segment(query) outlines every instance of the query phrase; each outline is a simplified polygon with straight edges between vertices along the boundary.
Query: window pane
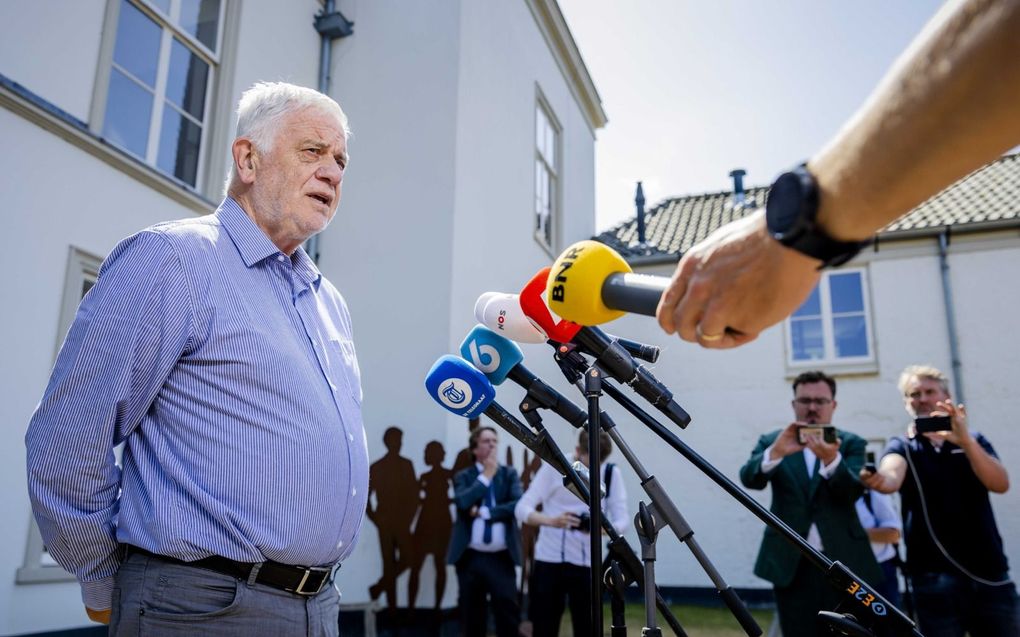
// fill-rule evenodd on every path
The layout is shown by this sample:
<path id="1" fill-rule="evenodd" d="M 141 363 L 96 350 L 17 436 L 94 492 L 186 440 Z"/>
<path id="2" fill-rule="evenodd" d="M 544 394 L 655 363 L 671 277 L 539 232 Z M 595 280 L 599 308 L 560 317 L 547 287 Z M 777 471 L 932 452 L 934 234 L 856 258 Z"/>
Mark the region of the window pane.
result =
<path id="1" fill-rule="evenodd" d="M 141 158 L 145 158 L 152 105 L 152 94 L 115 68 L 111 70 L 110 85 L 104 122 L 103 136 L 112 143 L 133 153 Z"/>
<path id="2" fill-rule="evenodd" d="M 544 113 L 540 106 L 536 108 L 536 147 L 540 153 L 544 153 L 544 132 L 546 124 L 546 121 Z"/>
<path id="3" fill-rule="evenodd" d="M 164 14 L 169 15 L 170 11 L 170 0 L 148 0 L 150 4 L 154 5 L 160 9 Z"/>
<path id="4" fill-rule="evenodd" d="M 173 175 L 192 186 L 196 185 L 199 143 L 201 134 L 201 128 L 167 104 L 164 111 L 157 162 L 157 166 L 163 171 Z"/>
<path id="5" fill-rule="evenodd" d="M 864 308 L 861 281 L 861 274 L 856 272 L 837 274 L 830 274 L 829 280 L 832 308 L 833 313 L 862 312 Z"/>
<path id="6" fill-rule="evenodd" d="M 151 88 L 155 86 L 161 35 L 161 28 L 134 5 L 124 0 L 121 6 L 114 55 L 115 62 Z"/>
<path id="7" fill-rule="evenodd" d="M 217 34 L 220 0 L 182 0 L 179 23 L 182 29 L 193 36 L 215 53 L 217 44 L 216 40 Z"/>
<path id="8" fill-rule="evenodd" d="M 555 170 L 555 161 L 556 133 L 551 124 L 547 126 L 546 143 L 546 148 L 545 157 L 551 169 Z"/>
<path id="9" fill-rule="evenodd" d="M 209 66 L 182 43 L 174 37 L 172 44 L 169 73 L 167 81 L 166 97 L 177 106 L 197 119 L 202 122 Z"/>
<path id="10" fill-rule="evenodd" d="M 825 358 L 822 328 L 822 323 L 820 319 L 803 319 L 799 320 L 791 320 L 790 325 L 793 360 L 800 361 L 821 359 Z"/>
<path id="11" fill-rule="evenodd" d="M 810 295 L 800 307 L 794 312 L 793 317 L 799 317 L 817 316 L 821 315 L 819 288 L 816 284 Z"/>
<path id="12" fill-rule="evenodd" d="M 837 358 L 868 356 L 868 348 L 865 316 L 850 316 L 838 317 L 833 320 L 833 328 Z"/>

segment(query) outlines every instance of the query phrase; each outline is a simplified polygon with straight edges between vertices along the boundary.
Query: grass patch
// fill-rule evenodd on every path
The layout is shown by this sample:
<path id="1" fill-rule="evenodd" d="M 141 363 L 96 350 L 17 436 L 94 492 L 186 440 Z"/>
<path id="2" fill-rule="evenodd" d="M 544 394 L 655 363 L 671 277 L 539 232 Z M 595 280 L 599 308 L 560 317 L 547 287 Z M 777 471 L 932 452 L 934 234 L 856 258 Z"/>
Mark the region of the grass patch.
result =
<path id="1" fill-rule="evenodd" d="M 746 637 L 745 633 L 728 609 L 724 607 L 710 607 L 672 604 L 670 608 L 689 637 Z M 645 626 L 645 610 L 642 604 L 627 604 L 625 614 L 628 634 L 639 635 L 641 628 Z M 769 609 L 751 609 L 752 614 L 766 635 L 773 619 L 774 611 Z M 572 637 L 569 610 L 564 615 L 561 624 L 560 637 Z M 664 636 L 673 636 L 672 631 L 657 611 L 657 624 Z M 611 617 L 608 604 L 605 605 L 604 634 L 610 635 Z"/>

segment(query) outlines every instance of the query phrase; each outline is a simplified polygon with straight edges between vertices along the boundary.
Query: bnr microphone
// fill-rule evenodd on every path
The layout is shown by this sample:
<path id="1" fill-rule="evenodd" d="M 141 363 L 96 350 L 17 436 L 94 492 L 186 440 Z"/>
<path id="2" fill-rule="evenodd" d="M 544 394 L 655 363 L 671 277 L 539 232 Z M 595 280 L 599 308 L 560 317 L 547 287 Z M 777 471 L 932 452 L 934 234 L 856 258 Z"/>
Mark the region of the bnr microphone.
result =
<path id="1" fill-rule="evenodd" d="M 622 256 L 604 244 L 590 239 L 573 244 L 561 254 L 552 267 L 547 279 L 547 299 L 550 309 L 565 319 L 583 325 L 597 325 L 617 319 L 629 312 L 654 317 L 659 300 L 671 280 L 667 277 L 635 274 Z"/>
<path id="2" fill-rule="evenodd" d="M 519 295 L 493 292 L 487 292 L 480 296 L 475 306 L 475 316 L 477 321 L 490 329 L 507 338 L 517 342 L 526 343 L 544 343 L 549 338 L 526 315 L 521 307 Z"/>
<path id="3" fill-rule="evenodd" d="M 587 414 L 554 389 L 540 379 L 523 365 L 523 353 L 515 343 L 499 335 L 482 325 L 478 325 L 470 331 L 462 343 L 460 349 L 461 355 L 483 373 L 489 381 L 496 386 L 508 378 L 528 391 L 528 397 L 542 407 L 551 409 L 575 427 L 582 427 L 587 422 Z"/>

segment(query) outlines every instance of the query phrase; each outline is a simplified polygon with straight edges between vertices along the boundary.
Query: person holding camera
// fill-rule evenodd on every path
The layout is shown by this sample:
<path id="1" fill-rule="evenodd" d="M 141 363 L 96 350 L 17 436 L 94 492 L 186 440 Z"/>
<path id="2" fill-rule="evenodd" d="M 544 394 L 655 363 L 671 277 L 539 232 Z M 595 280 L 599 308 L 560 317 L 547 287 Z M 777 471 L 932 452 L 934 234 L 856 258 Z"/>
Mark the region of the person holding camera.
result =
<path id="1" fill-rule="evenodd" d="M 857 477 L 865 461 L 865 439 L 831 426 L 836 405 L 836 380 L 820 371 L 808 371 L 797 376 L 793 382 L 795 421 L 786 427 L 761 436 L 750 457 L 740 471 L 740 478 L 745 487 L 758 490 L 772 484 L 771 512 L 831 559 L 840 561 L 871 585 L 881 583 L 883 577 L 857 513 L 855 504 L 865 490 Z M 818 611 L 834 609 L 841 600 L 841 593 L 827 582 L 823 573 L 802 556 L 799 550 L 771 528 L 766 528 L 754 569 L 756 575 L 773 583 L 783 637 L 815 637 Z"/>
<path id="2" fill-rule="evenodd" d="M 591 634 L 590 585 L 590 516 L 585 503 L 563 486 L 562 476 L 551 466 L 543 463 L 514 510 L 519 522 L 540 527 L 535 549 L 535 564 L 529 584 L 529 618 L 533 626 L 533 637 L 557 637 L 565 604 L 569 601 L 573 633 L 577 637 L 587 637 Z M 617 532 L 624 533 L 628 526 L 627 495 L 619 467 L 605 461 L 613 448 L 608 434 L 600 432 L 601 479 L 604 485 L 602 506 L 604 514 Z M 582 429 L 575 452 L 575 458 L 588 467 L 588 432 Z"/>
<path id="3" fill-rule="evenodd" d="M 905 436 L 891 439 L 876 472 L 861 471 L 861 480 L 870 488 L 885 493 L 900 492 L 907 552 L 907 572 L 910 579 L 920 629 L 927 637 L 962 636 L 967 631 L 972 637 L 1020 635 L 1020 604 L 1015 585 L 1009 577 L 1007 559 L 987 493 L 1005 493 L 1009 487 L 1008 474 L 988 439 L 969 430 L 966 407 L 952 402 L 945 374 L 931 366 L 910 366 L 900 375 L 899 384 L 907 412 L 915 419 L 908 427 Z"/>

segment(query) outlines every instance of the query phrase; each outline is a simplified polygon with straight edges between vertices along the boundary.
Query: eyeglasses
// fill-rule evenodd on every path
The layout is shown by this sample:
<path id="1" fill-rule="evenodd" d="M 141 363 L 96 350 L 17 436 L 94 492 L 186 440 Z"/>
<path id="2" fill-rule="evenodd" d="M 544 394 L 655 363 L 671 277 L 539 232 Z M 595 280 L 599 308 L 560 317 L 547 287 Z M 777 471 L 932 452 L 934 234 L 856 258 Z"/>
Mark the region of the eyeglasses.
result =
<path id="1" fill-rule="evenodd" d="M 792 401 L 799 405 L 807 407 L 813 405 L 820 407 L 826 406 L 832 403 L 832 399 L 826 398 L 819 398 L 799 397 Z"/>

